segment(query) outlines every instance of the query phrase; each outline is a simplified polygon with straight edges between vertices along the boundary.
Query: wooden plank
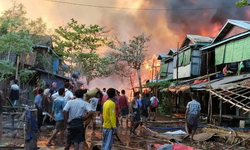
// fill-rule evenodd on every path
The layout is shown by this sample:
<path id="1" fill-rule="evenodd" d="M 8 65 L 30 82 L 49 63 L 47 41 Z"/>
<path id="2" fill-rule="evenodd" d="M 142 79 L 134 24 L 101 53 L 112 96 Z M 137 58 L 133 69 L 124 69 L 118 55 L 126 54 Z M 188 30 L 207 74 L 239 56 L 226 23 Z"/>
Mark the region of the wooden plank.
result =
<path id="1" fill-rule="evenodd" d="M 225 101 L 226 101 L 231 104 L 234 105 L 239 108 L 245 110 L 243 111 L 248 111 L 246 112 L 250 111 L 250 109 L 246 108 L 245 107 L 238 104 L 236 104 L 229 100 L 225 98 L 219 94 L 218 94 L 211 89 L 209 90 L 211 93 L 211 94 L 215 95 L 220 98 L 224 100 Z"/>

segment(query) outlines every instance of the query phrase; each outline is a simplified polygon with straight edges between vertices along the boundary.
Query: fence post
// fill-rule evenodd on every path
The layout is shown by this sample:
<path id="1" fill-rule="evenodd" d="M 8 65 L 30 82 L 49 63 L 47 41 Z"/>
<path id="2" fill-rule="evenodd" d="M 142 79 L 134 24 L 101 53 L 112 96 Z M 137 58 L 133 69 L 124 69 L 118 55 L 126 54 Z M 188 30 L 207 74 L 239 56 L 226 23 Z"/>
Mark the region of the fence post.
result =
<path id="1" fill-rule="evenodd" d="M 34 131 L 33 134 L 32 139 L 30 141 L 26 141 L 26 139 L 24 139 L 25 141 L 25 150 L 37 150 L 37 142 L 39 135 L 38 136 L 38 131 Z M 26 109 L 25 122 L 25 136 L 26 138 L 30 130 L 32 130 L 31 127 L 31 125 L 27 117 L 27 111 Z M 37 120 L 37 109 L 30 109 L 30 111 L 33 117 Z"/>

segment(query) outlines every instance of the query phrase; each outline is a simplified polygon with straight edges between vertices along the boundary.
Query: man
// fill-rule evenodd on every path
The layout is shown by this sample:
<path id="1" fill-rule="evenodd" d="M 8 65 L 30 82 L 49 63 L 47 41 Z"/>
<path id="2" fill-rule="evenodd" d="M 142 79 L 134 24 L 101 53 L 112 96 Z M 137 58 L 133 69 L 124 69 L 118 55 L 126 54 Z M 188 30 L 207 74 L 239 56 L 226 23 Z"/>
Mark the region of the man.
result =
<path id="1" fill-rule="evenodd" d="M 14 84 L 11 85 L 11 89 L 9 98 L 12 102 L 13 105 L 17 105 L 18 104 L 19 96 L 19 86 L 16 84 L 18 84 L 18 80 L 14 80 Z"/>
<path id="2" fill-rule="evenodd" d="M 107 95 L 106 90 L 106 88 L 103 88 L 102 94 L 105 95 Z"/>
<path id="3" fill-rule="evenodd" d="M 104 104 L 103 107 L 103 137 L 102 146 L 102 150 L 111 150 L 113 142 L 113 134 L 117 134 L 116 129 L 117 131 L 116 123 L 116 119 L 115 104 L 115 100 L 116 90 L 113 88 L 109 88 L 107 92 L 109 98 L 108 99 Z"/>
<path id="4" fill-rule="evenodd" d="M 150 98 L 151 103 L 150 110 L 149 120 L 152 113 L 153 115 L 153 121 L 155 121 L 156 114 L 156 110 L 158 106 L 159 101 L 155 94 Z"/>
<path id="5" fill-rule="evenodd" d="M 66 101 L 68 101 L 74 99 L 74 97 L 73 93 L 69 90 L 70 86 L 70 85 L 67 81 L 64 85 L 65 91 L 65 96 L 64 97 Z M 58 97 L 59 95 L 57 91 L 56 93 L 51 96 L 54 98 L 54 99 Z"/>
<path id="6" fill-rule="evenodd" d="M 91 108 L 89 107 L 89 103 L 86 102 L 82 100 L 84 93 L 84 91 L 80 89 L 79 89 L 75 91 L 75 93 L 76 99 L 74 100 L 67 101 L 67 103 L 63 110 L 63 115 L 65 123 L 68 123 L 68 128 L 67 143 L 65 149 L 65 150 L 69 150 L 70 147 L 73 142 L 76 150 L 80 150 L 80 144 L 85 141 L 85 137 L 84 126 L 83 121 L 84 121 L 89 118 L 89 117 L 91 114 Z M 69 113 L 69 116 L 67 116 L 67 113 Z"/>
<path id="7" fill-rule="evenodd" d="M 57 89 L 57 83 L 55 82 L 53 82 L 51 86 L 51 88 L 49 92 L 50 92 L 50 95 L 52 95 L 56 93 L 57 93 L 56 87 Z"/>
<path id="8" fill-rule="evenodd" d="M 50 95 L 51 97 L 50 93 L 49 84 L 46 84 L 46 89 L 44 90 L 43 97 L 42 105 L 43 111 L 48 112 L 50 112 L 50 102 L 51 104 Z"/>
<path id="9" fill-rule="evenodd" d="M 198 126 L 198 120 L 200 113 L 201 108 L 200 103 L 196 101 L 196 97 L 194 93 L 191 93 L 191 97 L 192 101 L 188 102 L 185 116 L 186 120 L 185 128 L 187 133 L 190 134 L 191 134 L 191 140 L 193 140 L 193 137 Z"/>
<path id="10" fill-rule="evenodd" d="M 120 118 L 121 126 L 123 126 L 123 119 L 125 116 L 126 120 L 126 128 L 128 128 L 128 120 L 129 108 L 128 97 L 124 94 L 126 94 L 124 89 L 123 91 L 122 89 L 121 93 L 123 94 L 119 97 L 119 100 L 118 104 L 120 109 Z"/>
<path id="11" fill-rule="evenodd" d="M 38 93 L 35 98 L 34 103 L 37 109 L 37 113 L 38 123 L 38 128 L 39 130 L 42 125 L 42 118 L 43 120 L 42 115 L 42 98 L 44 90 L 43 89 L 39 89 L 38 92 Z"/>
<path id="12" fill-rule="evenodd" d="M 66 125 L 65 127 L 65 123 L 63 119 L 63 108 L 64 108 L 66 104 L 66 100 L 64 98 L 65 93 L 65 89 L 63 88 L 62 88 L 58 90 L 59 95 L 53 102 L 52 111 L 51 116 L 53 116 L 55 121 L 56 121 L 55 129 L 54 130 L 51 137 L 50 138 L 47 144 L 47 146 L 52 146 L 51 141 L 52 143 L 52 141 L 55 137 L 58 132 L 60 132 L 61 136 L 61 141 L 64 141 L 64 132 Z"/>
<path id="13" fill-rule="evenodd" d="M 148 115 L 150 110 L 149 110 L 151 105 L 150 98 L 149 92 L 148 94 L 147 92 L 144 98 L 143 97 L 141 101 L 142 105 L 141 109 L 141 113 L 143 124 L 144 122 L 146 127 L 147 125 L 147 121 Z"/>
<path id="14" fill-rule="evenodd" d="M 134 95 L 134 99 L 132 100 L 131 111 L 131 122 L 130 133 L 130 137 L 133 137 L 137 135 L 135 131 L 139 125 L 140 121 L 140 113 L 137 101 L 138 98 L 139 100 L 139 92 L 135 92 Z"/>
<path id="15" fill-rule="evenodd" d="M 97 115 L 97 107 L 98 103 L 100 100 L 101 96 L 101 92 L 97 92 L 95 97 L 93 97 L 89 99 L 90 103 L 90 107 L 93 113 L 92 114 L 91 120 L 88 122 L 90 123 L 92 119 L 93 126 L 92 131 L 92 135 L 95 135 L 96 124 L 95 120 Z M 86 124 L 85 128 L 85 130 L 87 126 Z"/>

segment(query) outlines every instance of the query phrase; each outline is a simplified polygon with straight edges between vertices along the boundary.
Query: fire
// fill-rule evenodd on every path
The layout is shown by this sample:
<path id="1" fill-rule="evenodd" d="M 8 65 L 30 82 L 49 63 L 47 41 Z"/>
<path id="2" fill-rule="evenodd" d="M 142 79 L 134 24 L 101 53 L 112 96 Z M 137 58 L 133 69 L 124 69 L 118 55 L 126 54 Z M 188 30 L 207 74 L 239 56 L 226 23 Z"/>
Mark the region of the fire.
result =
<path id="1" fill-rule="evenodd" d="M 148 70 L 152 70 L 152 68 L 147 62 L 145 65 L 145 69 Z"/>

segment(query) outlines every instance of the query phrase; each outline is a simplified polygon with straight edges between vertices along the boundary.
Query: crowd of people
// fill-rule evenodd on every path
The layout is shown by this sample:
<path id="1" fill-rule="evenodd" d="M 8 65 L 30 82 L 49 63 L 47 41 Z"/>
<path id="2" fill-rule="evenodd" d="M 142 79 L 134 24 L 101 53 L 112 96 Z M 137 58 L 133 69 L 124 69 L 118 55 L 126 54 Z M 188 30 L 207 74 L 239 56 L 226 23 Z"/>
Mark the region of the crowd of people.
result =
<path id="1" fill-rule="evenodd" d="M 55 128 L 46 146 L 53 146 L 52 142 L 58 133 L 60 131 L 60 140 L 64 145 L 66 143 L 65 150 L 69 150 L 72 144 L 74 144 L 74 148 L 77 150 L 81 147 L 89 147 L 85 141 L 85 134 L 88 126 L 92 121 L 92 135 L 95 135 L 96 129 L 96 116 L 100 117 L 102 121 L 102 129 L 103 133 L 102 148 L 104 150 L 111 150 L 113 143 L 113 136 L 117 134 L 117 129 L 122 128 L 129 129 L 131 139 L 139 135 L 136 130 L 141 124 L 146 126 L 151 117 L 155 122 L 156 112 L 159 102 L 158 98 L 153 94 L 150 98 L 150 93 L 141 96 L 140 92 L 135 92 L 131 101 L 126 95 L 125 90 L 121 90 L 121 93 L 117 90 L 113 88 L 105 89 L 101 90 L 96 88 L 93 96 L 88 95 L 89 90 L 85 89 L 83 84 L 75 90 L 72 90 L 72 84 L 66 82 L 62 88 L 58 89 L 56 82 L 53 82 L 50 89 L 48 84 L 45 89 L 37 88 L 34 90 L 36 94 L 34 101 L 35 107 L 37 108 L 38 126 L 38 130 L 42 125 L 43 118 L 42 113 L 43 111 L 50 112 L 53 117 L 50 119 L 55 121 Z M 193 139 L 194 134 L 198 126 L 197 121 L 199 117 L 200 105 L 195 99 L 195 95 L 191 92 L 191 100 L 187 105 L 185 129 L 187 133 L 191 135 L 191 139 Z M 18 101 L 18 96 L 19 88 L 16 80 L 11 87 L 11 99 L 14 105 L 16 105 Z M 125 118 L 126 123 L 124 126 L 123 122 Z"/>
<path id="2" fill-rule="evenodd" d="M 140 124 L 145 123 L 146 126 L 151 113 L 154 121 L 155 119 L 155 114 L 159 101 L 154 95 L 150 98 L 149 92 L 142 97 L 142 99 L 139 92 L 135 92 L 132 100 L 130 101 L 126 94 L 125 90 L 121 90 L 121 92 L 113 88 L 106 89 L 106 88 L 96 90 L 95 94 L 91 96 L 87 96 L 89 91 L 82 86 L 74 91 L 70 90 L 71 83 L 64 83 L 64 87 L 57 90 L 57 86 L 56 82 L 53 82 L 50 89 L 47 84 L 45 90 L 39 88 L 35 97 L 34 103 L 37 109 L 38 123 L 38 129 L 42 126 L 42 111 L 50 112 L 53 119 L 55 122 L 55 128 L 46 146 L 52 146 L 52 143 L 58 132 L 60 132 L 60 141 L 66 145 L 64 150 L 68 150 L 73 142 L 75 149 L 80 149 L 81 145 L 80 145 L 83 141 L 83 147 L 87 146 L 85 140 L 85 135 L 86 129 L 91 122 L 92 124 L 92 135 L 95 135 L 96 129 L 96 123 L 95 121 L 97 116 L 101 118 L 102 122 L 103 137 L 102 148 L 104 150 L 110 150 L 113 143 L 113 137 L 117 132 L 117 128 L 123 128 L 130 129 L 130 137 L 132 138 L 137 136 L 136 130 Z M 124 118 L 126 123 L 124 126 Z"/>

